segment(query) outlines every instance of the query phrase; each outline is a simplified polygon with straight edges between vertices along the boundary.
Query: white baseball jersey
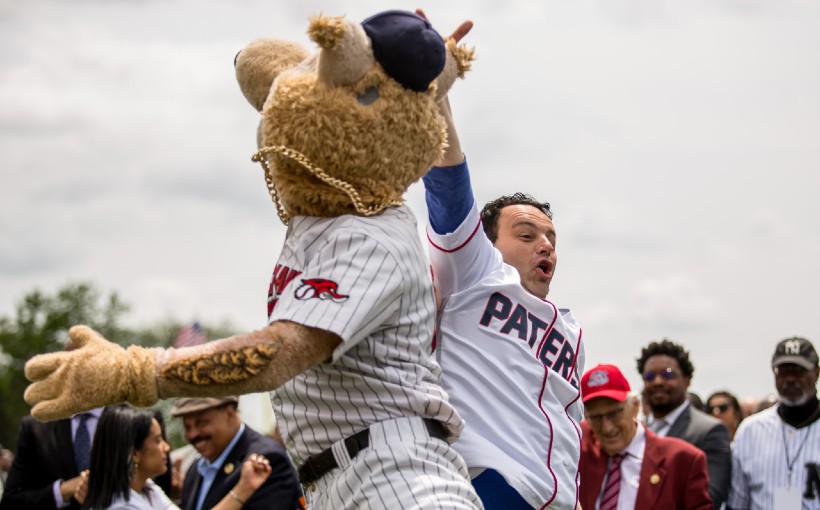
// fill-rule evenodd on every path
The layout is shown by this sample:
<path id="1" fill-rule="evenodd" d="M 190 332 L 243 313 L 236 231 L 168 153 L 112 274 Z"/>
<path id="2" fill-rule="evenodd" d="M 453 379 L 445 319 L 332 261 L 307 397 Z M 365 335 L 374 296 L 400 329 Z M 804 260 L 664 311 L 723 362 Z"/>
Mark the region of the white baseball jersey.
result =
<path id="1" fill-rule="evenodd" d="M 820 509 L 820 420 L 798 430 L 786 423 L 778 416 L 776 406 L 751 416 L 741 422 L 736 434 L 732 450 L 732 477 L 727 507 L 738 510 L 764 510 L 779 509 L 775 502 L 785 490 L 791 490 L 794 497 L 803 502 L 794 508 L 810 510 Z"/>
<path id="2" fill-rule="evenodd" d="M 285 244 L 274 272 L 269 299 L 269 321 L 286 320 L 336 333 L 343 341 L 334 351 L 330 362 L 320 364 L 293 378 L 271 394 L 281 433 L 295 464 L 299 466 L 334 443 L 383 420 L 412 416 L 435 419 L 442 422 L 453 440 L 462 430 L 462 421 L 449 403 L 440 383 L 441 369 L 431 355 L 432 332 L 434 327 L 435 303 L 429 267 L 418 234 L 415 218 L 409 208 L 404 206 L 388 209 L 374 217 L 345 216 L 330 218 L 296 217 L 291 220 Z"/>
<path id="3" fill-rule="evenodd" d="M 551 302 L 532 295 L 522 287 L 520 275 L 515 268 L 504 263 L 500 252 L 494 248 L 482 229 L 477 209 L 474 204 L 467 217 L 453 233 L 438 236 L 428 224 L 431 261 L 442 301 L 438 329 L 438 358 L 443 370 L 443 381 L 451 401 L 465 421 L 465 429 L 455 446 L 472 471 L 478 468 L 493 468 L 535 508 L 575 509 L 577 500 L 582 408 L 580 400 L 580 375 L 583 371 L 584 353 L 580 328 L 568 310 L 559 309 Z"/>

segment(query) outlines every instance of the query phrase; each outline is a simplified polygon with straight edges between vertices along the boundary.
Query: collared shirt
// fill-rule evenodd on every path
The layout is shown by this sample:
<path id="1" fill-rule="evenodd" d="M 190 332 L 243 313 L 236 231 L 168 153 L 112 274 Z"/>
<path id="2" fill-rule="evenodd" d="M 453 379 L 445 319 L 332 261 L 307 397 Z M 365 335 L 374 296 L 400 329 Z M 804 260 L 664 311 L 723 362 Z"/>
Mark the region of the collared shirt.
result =
<path id="1" fill-rule="evenodd" d="M 658 436 L 666 437 L 672 426 L 677 420 L 681 414 L 689 404 L 689 400 L 684 400 L 684 402 L 667 415 L 662 418 L 656 418 L 651 413 L 647 419 L 647 426 L 654 430 L 653 423 L 660 419 L 664 420 L 666 424 L 655 432 Z"/>
<path id="2" fill-rule="evenodd" d="M 621 475 L 617 507 L 619 510 L 624 509 L 634 509 L 636 501 L 638 488 L 640 480 L 640 475 L 646 444 L 646 435 L 644 425 L 639 423 L 637 427 L 635 435 L 627 447 L 619 453 L 625 455 L 620 467 Z M 596 509 L 600 509 L 601 498 L 602 494 L 599 494 L 595 507 Z M 602 483 L 601 492 L 606 485 L 606 477 Z M 607 467 L 607 473 L 612 460 L 610 457 Z"/>
<path id="3" fill-rule="evenodd" d="M 208 493 L 219 470 L 227 457 L 245 430 L 245 424 L 242 423 L 238 431 L 232 440 L 221 454 L 212 463 L 203 457 L 200 457 L 197 463 L 197 469 L 202 478 L 200 485 L 197 503 L 196 510 L 201 510 L 205 498 Z"/>
<path id="4" fill-rule="evenodd" d="M 86 413 L 90 415 L 87 419 L 85 424 L 93 445 L 93 439 L 99 419 L 103 411 L 102 407 L 89 410 Z M 59 479 L 54 482 L 52 486 L 53 495 L 55 500 L 56 508 L 65 508 L 69 506 L 71 500 L 65 501 L 62 497 L 60 489 L 60 485 L 65 480 Z M 71 417 L 71 436 L 73 441 L 80 423 L 80 413 Z"/>

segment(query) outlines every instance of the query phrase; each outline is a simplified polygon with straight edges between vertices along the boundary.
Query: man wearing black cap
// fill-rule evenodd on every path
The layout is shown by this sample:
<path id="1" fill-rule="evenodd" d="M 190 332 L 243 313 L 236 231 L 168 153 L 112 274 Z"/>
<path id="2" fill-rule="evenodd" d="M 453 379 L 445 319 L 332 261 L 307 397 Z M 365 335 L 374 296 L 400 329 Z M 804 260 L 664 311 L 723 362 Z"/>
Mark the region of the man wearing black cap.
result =
<path id="1" fill-rule="evenodd" d="M 820 403 L 815 392 L 820 371 L 817 352 L 809 340 L 799 337 L 790 337 L 778 343 L 772 361 L 776 389 L 780 397 L 778 405 L 751 416 L 742 422 L 736 434 L 732 454 L 733 459 L 732 478 L 728 506 L 731 510 L 796 508 L 813 509 L 820 508 L 820 427 L 817 423 L 820 416 Z"/>
<path id="2" fill-rule="evenodd" d="M 303 508 L 301 489 L 294 469 L 283 447 L 271 439 L 260 434 L 242 422 L 237 408 L 239 400 L 234 396 L 216 398 L 180 398 L 172 410 L 172 416 L 182 418 L 186 439 L 200 454 L 186 474 L 183 486 L 181 506 L 183 510 L 205 510 L 211 508 L 227 495 L 231 494 L 244 509 L 269 509 L 291 510 Z M 252 453 L 263 455 L 269 460 L 272 471 L 265 483 L 246 502 L 230 492 L 239 479 L 242 462 Z"/>

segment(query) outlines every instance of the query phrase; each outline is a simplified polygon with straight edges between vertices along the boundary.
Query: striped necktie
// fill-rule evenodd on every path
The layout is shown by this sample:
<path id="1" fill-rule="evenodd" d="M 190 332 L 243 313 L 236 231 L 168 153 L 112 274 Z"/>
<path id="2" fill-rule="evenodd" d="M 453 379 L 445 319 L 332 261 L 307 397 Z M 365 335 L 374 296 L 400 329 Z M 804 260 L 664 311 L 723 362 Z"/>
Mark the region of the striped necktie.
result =
<path id="1" fill-rule="evenodd" d="M 618 454 L 610 458 L 610 463 L 608 471 L 606 483 L 601 498 L 600 510 L 616 510 L 618 506 L 618 501 L 621 477 L 620 468 L 622 462 L 625 456 L 624 454 Z"/>

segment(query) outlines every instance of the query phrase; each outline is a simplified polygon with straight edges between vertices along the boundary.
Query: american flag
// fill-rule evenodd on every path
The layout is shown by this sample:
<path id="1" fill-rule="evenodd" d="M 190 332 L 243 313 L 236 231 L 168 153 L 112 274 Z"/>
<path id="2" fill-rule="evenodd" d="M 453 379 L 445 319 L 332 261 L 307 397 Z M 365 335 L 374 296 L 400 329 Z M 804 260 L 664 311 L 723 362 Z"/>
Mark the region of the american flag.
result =
<path id="1" fill-rule="evenodd" d="M 179 348 L 188 347 L 198 345 L 206 342 L 207 340 L 205 333 L 198 322 L 195 322 L 182 328 L 177 334 L 173 342 L 173 348 Z"/>

